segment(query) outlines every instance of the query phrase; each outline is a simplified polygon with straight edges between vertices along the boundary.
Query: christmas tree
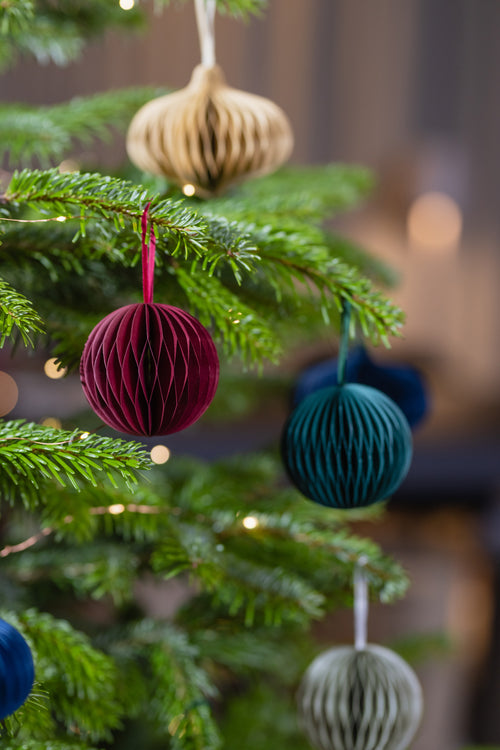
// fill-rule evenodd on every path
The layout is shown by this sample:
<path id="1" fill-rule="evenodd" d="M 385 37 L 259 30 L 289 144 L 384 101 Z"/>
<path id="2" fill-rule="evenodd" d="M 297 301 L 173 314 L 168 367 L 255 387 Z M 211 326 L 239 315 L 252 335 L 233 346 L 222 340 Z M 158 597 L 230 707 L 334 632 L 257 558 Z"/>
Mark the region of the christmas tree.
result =
<path id="1" fill-rule="evenodd" d="M 387 602 L 403 593 L 407 583 L 402 569 L 371 541 L 351 534 L 348 521 L 373 517 L 377 510 L 357 510 L 350 515 L 307 502 L 286 480 L 276 449 L 204 462 L 187 455 L 153 468 L 145 442 L 119 437 L 88 412 L 60 429 L 18 420 L 0 422 L 1 550 L 2 618 L 22 633 L 33 653 L 36 681 L 27 701 L 1 723 L 1 746 L 7 750 L 162 747 L 184 750 L 213 750 L 220 747 L 307 748 L 295 722 L 294 689 L 315 648 L 307 635 L 312 621 L 338 606 L 350 606 L 353 569 L 362 555 L 373 595 Z M 45 349 L 69 372 L 77 369 L 87 336 L 99 320 L 119 306 L 140 301 L 141 218 L 148 203 L 149 232 L 156 235 L 155 297 L 194 314 L 211 332 L 220 352 L 221 374 L 218 394 L 205 419 L 207 426 L 276 396 L 276 385 L 260 377 L 286 351 L 336 326 L 347 302 L 352 309 L 351 331 L 376 344 L 400 333 L 403 315 L 375 286 L 387 276 L 384 268 L 353 244 L 324 227 L 328 218 L 360 201 L 373 186 L 369 172 L 349 166 L 287 167 L 206 201 L 186 197 L 176 185 L 127 168 L 129 176 L 63 171 L 56 165 L 72 156 L 75 144 L 91 143 L 118 127 L 124 130 L 139 107 L 158 93 L 143 88 L 101 93 L 47 108 L 1 103 L 0 114 L 5 176 L 0 201 L 1 262 L 0 315 L 2 345 Z M 55 0 L 2 2 L 0 59 L 5 68 L 24 54 L 61 64 L 76 57 L 88 39 L 116 25 L 139 27 L 145 22 L 138 9 L 126 14 L 106 0 L 66 3 Z M 183 599 L 167 616 L 154 617 L 137 594 L 139 586 L 152 585 L 167 598 L 176 582 Z M 223 0 L 218 10 L 241 17 L 262 10 L 262 0 Z M 95 601 L 104 605 L 105 624 L 92 614 Z"/>

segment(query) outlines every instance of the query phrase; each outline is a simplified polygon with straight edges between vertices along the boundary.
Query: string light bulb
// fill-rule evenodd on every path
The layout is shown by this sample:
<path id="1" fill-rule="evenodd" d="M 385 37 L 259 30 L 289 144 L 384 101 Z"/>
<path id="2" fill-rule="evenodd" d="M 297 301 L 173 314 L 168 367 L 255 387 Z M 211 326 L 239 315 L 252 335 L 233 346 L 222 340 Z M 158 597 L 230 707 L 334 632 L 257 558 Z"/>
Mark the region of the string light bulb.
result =
<path id="1" fill-rule="evenodd" d="M 167 446 L 160 444 L 153 446 L 150 452 L 150 456 L 153 463 L 158 464 L 162 464 L 166 463 L 169 459 L 171 454 Z"/>
<path id="2" fill-rule="evenodd" d="M 421 248 L 431 250 L 446 249 L 456 247 L 461 237 L 463 220 L 461 211 L 458 205 L 451 197 L 444 193 L 433 191 L 420 195 L 410 206 L 407 219 L 407 230 L 410 241 Z"/>
<path id="3" fill-rule="evenodd" d="M 61 421 L 57 418 L 53 417 L 48 417 L 44 419 L 43 419 L 41 423 L 43 426 L 50 427 L 54 429 L 61 429 L 62 425 Z"/>
<path id="4" fill-rule="evenodd" d="M 130 10 L 134 7 L 135 3 L 135 0 L 119 0 L 119 4 L 121 9 L 124 10 Z"/>
<path id="5" fill-rule="evenodd" d="M 51 379 L 59 379 L 65 376 L 67 369 L 66 367 L 63 367 L 58 364 L 58 360 L 55 358 L 50 358 L 45 362 L 44 367 L 44 371 L 47 377 Z"/>
<path id="6" fill-rule="evenodd" d="M 243 519 L 242 523 L 245 528 L 249 530 L 253 530 L 259 526 L 259 519 L 254 516 L 247 516 Z"/>
<path id="7" fill-rule="evenodd" d="M 195 195 L 196 190 L 195 186 L 189 183 L 187 183 L 183 185 L 182 190 L 183 194 L 188 197 L 191 197 Z"/>
<path id="8" fill-rule="evenodd" d="M 18 400 L 18 387 L 13 377 L 4 371 L 0 371 L 0 416 L 4 416 L 10 412 L 15 406 Z"/>

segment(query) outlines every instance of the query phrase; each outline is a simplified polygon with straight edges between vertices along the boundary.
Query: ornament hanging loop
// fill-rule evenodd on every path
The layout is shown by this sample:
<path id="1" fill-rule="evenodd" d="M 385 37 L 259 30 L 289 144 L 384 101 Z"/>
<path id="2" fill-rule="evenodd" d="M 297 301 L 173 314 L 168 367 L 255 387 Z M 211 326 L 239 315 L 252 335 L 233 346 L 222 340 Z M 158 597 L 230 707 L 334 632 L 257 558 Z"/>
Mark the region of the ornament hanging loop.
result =
<path id="1" fill-rule="evenodd" d="M 147 238 L 148 230 L 148 215 L 151 202 L 148 202 L 143 212 L 141 219 L 142 241 L 142 266 L 143 288 L 143 295 L 144 303 L 149 304 L 153 303 L 154 279 L 155 256 L 156 240 L 154 229 L 151 225 L 149 233 L 149 243 Z"/>
<path id="2" fill-rule="evenodd" d="M 354 624 L 355 646 L 355 650 L 362 650 L 366 649 L 367 639 L 368 601 L 368 585 L 365 568 L 367 561 L 366 556 L 361 556 L 355 566 L 353 579 L 354 587 Z"/>
<path id="3" fill-rule="evenodd" d="M 345 383 L 345 377 L 346 363 L 349 345 L 350 320 L 351 306 L 350 302 L 344 299 L 341 316 L 341 333 L 339 349 L 337 370 L 338 380 L 338 384 L 342 387 Z"/>
<path id="4" fill-rule="evenodd" d="M 204 67 L 209 68 L 213 67 L 216 63 L 215 54 L 215 22 L 216 0 L 195 0 L 195 8 L 201 54 L 201 63 Z"/>

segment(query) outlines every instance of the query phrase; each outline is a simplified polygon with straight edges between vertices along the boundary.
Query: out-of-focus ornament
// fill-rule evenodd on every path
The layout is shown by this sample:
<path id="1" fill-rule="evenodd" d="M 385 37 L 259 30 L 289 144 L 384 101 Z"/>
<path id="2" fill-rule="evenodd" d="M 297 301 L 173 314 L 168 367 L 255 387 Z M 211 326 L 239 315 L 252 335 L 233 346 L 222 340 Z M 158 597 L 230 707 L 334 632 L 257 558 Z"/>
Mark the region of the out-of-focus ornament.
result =
<path id="1" fill-rule="evenodd" d="M 319 655 L 308 668 L 302 682 L 298 699 L 301 724 L 312 745 L 321 750 L 407 750 L 419 726 L 422 712 L 422 697 L 420 685 L 414 672 L 404 660 L 391 650 L 369 643 L 362 651 L 350 646 L 333 648 Z"/>
<path id="2" fill-rule="evenodd" d="M 149 246 L 146 241 L 148 207 L 142 219 L 143 303 L 131 304 L 112 312 L 97 324 L 90 334 L 83 351 L 80 364 L 80 375 L 83 389 L 90 406 L 105 423 L 117 430 L 129 434 L 149 436 L 170 434 L 182 430 L 196 421 L 206 410 L 214 397 L 218 383 L 219 363 L 215 346 L 208 332 L 197 319 L 179 308 L 153 302 L 153 288 L 155 237 L 151 229 Z"/>
<path id="3" fill-rule="evenodd" d="M 330 649 L 318 656 L 307 669 L 298 692 L 299 721 L 311 744 L 319 750 L 407 750 L 419 727 L 423 711 L 423 699 L 420 684 L 413 670 L 399 655 L 384 647 L 366 643 L 366 629 L 368 606 L 367 582 L 363 570 L 363 563 L 356 565 L 354 590 L 355 646 L 341 646 Z"/>
<path id="4" fill-rule="evenodd" d="M 197 17 L 202 51 L 202 63 L 194 69 L 190 83 L 183 89 L 148 102 L 135 115 L 130 125 L 127 137 L 127 151 L 132 162 L 145 171 L 164 176 L 181 186 L 187 194 L 195 194 L 205 198 L 219 194 L 230 186 L 247 178 L 271 172 L 287 160 L 293 147 L 293 137 L 288 118 L 276 104 L 266 98 L 235 89 L 227 85 L 222 70 L 215 62 L 214 24 L 215 0 L 196 0 Z"/>
<path id="5" fill-rule="evenodd" d="M 25 702 L 32 688 L 34 680 L 34 666 L 31 651 L 26 641 L 18 630 L 4 620 L 0 618 L 0 720 L 13 713 Z"/>
<path id="6" fill-rule="evenodd" d="M 358 383 L 370 386 L 383 392 L 397 404 L 407 419 L 412 430 L 418 426 L 428 413 L 430 399 L 427 385 L 420 371 L 410 365 L 402 364 L 381 365 L 373 361 L 363 346 L 358 346 L 348 353 L 346 365 L 346 380 L 351 383 Z M 292 396 L 293 404 L 297 404 L 310 394 L 322 388 L 337 385 L 337 374 L 338 360 L 334 357 L 306 368 L 299 376 Z"/>
<path id="7" fill-rule="evenodd" d="M 343 316 L 341 345 L 339 357 L 339 385 L 321 389 L 308 396 L 293 410 L 284 427 L 281 442 L 281 452 L 285 468 L 291 480 L 304 495 L 317 503 L 336 508 L 349 508 L 366 506 L 387 498 L 395 491 L 405 477 L 410 465 L 412 454 L 411 432 L 407 420 L 397 405 L 380 391 L 364 385 L 344 383 L 349 331 L 349 310 L 346 306 Z"/>

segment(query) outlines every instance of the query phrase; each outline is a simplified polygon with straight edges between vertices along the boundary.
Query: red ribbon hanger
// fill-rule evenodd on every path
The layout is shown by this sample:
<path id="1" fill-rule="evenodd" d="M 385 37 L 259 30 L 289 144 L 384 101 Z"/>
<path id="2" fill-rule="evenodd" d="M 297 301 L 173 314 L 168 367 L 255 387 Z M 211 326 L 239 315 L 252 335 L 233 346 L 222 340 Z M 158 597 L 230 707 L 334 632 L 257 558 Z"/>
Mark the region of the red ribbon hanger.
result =
<path id="1" fill-rule="evenodd" d="M 148 214 L 151 202 L 148 202 L 142 215 L 141 221 L 142 233 L 142 264 L 143 286 L 143 295 L 144 303 L 149 304 L 153 303 L 155 256 L 156 240 L 154 228 L 150 226 L 149 237 L 149 242 L 147 241 L 148 219 Z"/>

